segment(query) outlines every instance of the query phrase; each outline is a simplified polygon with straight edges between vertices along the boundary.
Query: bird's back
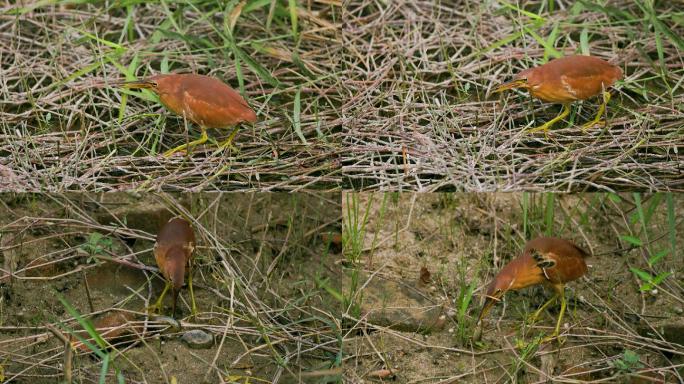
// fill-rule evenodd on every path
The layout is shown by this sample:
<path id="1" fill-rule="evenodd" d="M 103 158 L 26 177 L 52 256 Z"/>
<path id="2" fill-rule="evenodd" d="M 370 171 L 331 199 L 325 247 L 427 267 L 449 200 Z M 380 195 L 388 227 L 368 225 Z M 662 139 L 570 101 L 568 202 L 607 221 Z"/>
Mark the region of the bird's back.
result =
<path id="1" fill-rule="evenodd" d="M 622 70 L 618 67 L 596 57 L 579 55 L 574 55 L 553 60 L 543 65 L 520 72 L 528 78 L 530 94 L 544 101 L 565 103 L 577 100 L 584 100 L 600 94 L 602 90 L 609 87 L 616 81 L 622 78 Z"/>
<path id="2" fill-rule="evenodd" d="M 156 242 L 154 248 L 154 254 L 158 265 L 163 271 L 166 263 L 166 258 L 171 249 L 181 249 L 185 258 L 184 262 L 187 263 L 191 256 L 194 249 L 195 241 L 194 233 L 189 222 L 181 218 L 173 218 L 166 223 L 158 233 Z"/>
<path id="3" fill-rule="evenodd" d="M 182 101 L 180 107 L 185 114 L 191 121 L 208 128 L 220 128 L 235 125 L 245 121 L 250 122 L 256 122 L 256 115 L 239 93 L 226 84 L 217 79 L 207 76 L 192 74 L 183 74 L 179 76 L 178 84 L 173 90 L 175 99 Z M 162 94 L 159 98 L 167 105 Z"/>
<path id="4" fill-rule="evenodd" d="M 563 283 L 577 279 L 587 272 L 586 262 L 583 260 L 590 255 L 581 248 L 569 241 L 564 239 L 552 237 L 540 237 L 529 241 L 525 246 L 524 255 L 528 255 L 534 259 L 544 274 L 545 278 L 554 284 Z M 543 261 L 547 261 L 546 265 Z"/>

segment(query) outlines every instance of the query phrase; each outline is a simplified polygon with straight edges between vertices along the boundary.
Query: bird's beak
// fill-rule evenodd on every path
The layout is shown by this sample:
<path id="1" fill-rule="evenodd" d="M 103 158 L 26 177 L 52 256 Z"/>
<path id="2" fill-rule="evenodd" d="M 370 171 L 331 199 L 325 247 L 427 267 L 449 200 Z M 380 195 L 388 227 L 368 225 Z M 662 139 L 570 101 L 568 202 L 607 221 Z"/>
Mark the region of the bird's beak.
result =
<path id="1" fill-rule="evenodd" d="M 487 296 L 484 304 L 479 315 L 477 323 L 479 324 L 483 318 L 489 311 L 494 304 L 499 301 L 500 301 L 500 299 L 492 296 Z"/>
<path id="2" fill-rule="evenodd" d="M 494 92 L 492 93 L 499 93 L 508 90 L 516 88 L 525 88 L 527 85 L 527 80 L 525 79 L 517 79 L 500 85 L 492 91 Z"/>
<path id="3" fill-rule="evenodd" d="M 140 80 L 136 81 L 129 81 L 121 82 L 114 85 L 124 88 L 131 89 L 151 89 L 155 87 L 155 83 L 151 81 L 147 80 Z"/>
<path id="4" fill-rule="evenodd" d="M 172 291 L 173 297 L 172 316 L 175 319 L 176 314 L 176 310 L 177 302 L 180 290 L 175 288 L 174 287 Z"/>

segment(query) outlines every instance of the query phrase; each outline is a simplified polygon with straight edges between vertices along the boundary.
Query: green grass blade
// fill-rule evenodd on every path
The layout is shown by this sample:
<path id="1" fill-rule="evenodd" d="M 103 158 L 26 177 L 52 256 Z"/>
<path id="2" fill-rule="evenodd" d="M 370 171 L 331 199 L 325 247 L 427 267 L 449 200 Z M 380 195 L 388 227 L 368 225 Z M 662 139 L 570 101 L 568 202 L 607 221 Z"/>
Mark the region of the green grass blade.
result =
<path id="1" fill-rule="evenodd" d="M 556 39 L 558 35 L 559 29 L 559 22 L 555 23 L 554 27 L 550 34 L 547 36 L 544 55 L 544 61 L 548 61 L 550 55 L 554 54 L 553 53 L 552 51 L 546 48 L 546 47 L 550 47 L 556 52 L 560 55 L 560 52 L 556 51 L 554 47 Z M 560 56 L 555 56 L 558 57 Z"/>
<path id="2" fill-rule="evenodd" d="M 104 360 L 103 358 L 102 365 L 99 380 L 99 384 L 105 384 L 107 383 L 106 379 L 108 378 L 106 377 L 109 366 L 110 359 L 110 355 L 106 354 Z"/>
<path id="3" fill-rule="evenodd" d="M 530 196 L 528 192 L 523 192 L 522 199 L 523 221 L 523 235 L 526 239 L 528 238 L 529 228 L 529 200 Z"/>
<path id="4" fill-rule="evenodd" d="M 293 126 L 295 131 L 297 135 L 304 144 L 309 145 L 303 134 L 301 127 L 301 87 L 298 87 L 297 91 L 295 95 L 293 111 Z"/>
<path id="5" fill-rule="evenodd" d="M 588 40 L 588 28 L 584 27 L 581 32 L 580 37 L 580 41 L 581 53 L 584 55 L 589 55 L 590 53 L 589 45 Z"/>
<path id="6" fill-rule="evenodd" d="M 97 344 L 100 348 L 91 344 L 91 343 L 84 339 L 74 332 L 70 332 L 82 342 L 97 354 L 101 359 L 107 354 L 100 349 L 106 348 L 106 343 L 99 334 L 92 323 L 87 319 L 86 319 L 62 296 L 59 292 L 55 292 L 58 299 L 62 304 L 70 315 L 76 319 L 81 326 Z"/>
<path id="7" fill-rule="evenodd" d="M 292 33 L 294 39 L 297 44 L 299 40 L 298 35 L 298 21 L 297 8 L 297 4 L 296 0 L 290 0 L 288 1 L 289 5 L 289 11 L 291 23 Z"/>
<path id="8" fill-rule="evenodd" d="M 554 58 L 559 58 L 564 56 L 552 46 L 544 39 L 540 36 L 534 31 L 527 26 L 523 26 L 523 30 L 545 48 L 545 57 L 550 56 Z"/>
<path id="9" fill-rule="evenodd" d="M 538 15 L 520 8 L 504 0 L 498 0 L 500 4 L 501 4 L 508 8 L 526 16 L 534 20 L 540 21 L 544 21 L 546 20 L 542 17 Z"/>
<path id="10" fill-rule="evenodd" d="M 621 235 L 620 238 L 633 245 L 638 246 L 643 246 L 643 242 L 638 238 L 633 236 L 627 235 Z"/>
<path id="11" fill-rule="evenodd" d="M 545 219 L 545 232 L 546 236 L 552 236 L 553 234 L 555 207 L 555 195 L 552 193 L 547 193 L 546 196 Z"/>
<path id="12" fill-rule="evenodd" d="M 668 227 L 669 238 L 671 250 L 671 255 L 676 255 L 676 240 L 677 236 L 676 231 L 676 218 L 675 211 L 674 198 L 672 193 L 668 193 L 666 196 L 667 207 Z"/>

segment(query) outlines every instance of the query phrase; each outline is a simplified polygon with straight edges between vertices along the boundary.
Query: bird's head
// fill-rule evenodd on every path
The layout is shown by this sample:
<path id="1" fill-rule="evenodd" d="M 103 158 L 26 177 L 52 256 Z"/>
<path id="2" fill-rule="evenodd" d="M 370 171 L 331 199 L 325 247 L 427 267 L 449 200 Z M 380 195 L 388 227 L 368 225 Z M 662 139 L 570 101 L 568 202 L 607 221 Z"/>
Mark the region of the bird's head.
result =
<path id="1" fill-rule="evenodd" d="M 534 67 L 520 72 L 510 81 L 502 84 L 498 86 L 494 89 L 493 93 L 499 93 L 508 90 L 518 88 L 522 88 L 526 89 L 530 87 L 530 78 L 534 75 L 533 71 Z"/>
<path id="2" fill-rule="evenodd" d="M 129 89 L 148 89 L 158 94 L 166 87 L 170 79 L 169 75 L 161 74 L 142 79 L 143 80 L 130 81 L 124 82 L 120 84 L 121 87 Z"/>
<path id="3" fill-rule="evenodd" d="M 505 273 L 500 273 L 489 285 L 485 297 L 485 301 L 478 318 L 478 323 L 480 323 L 482 319 L 488 312 L 495 303 L 499 302 L 505 293 L 510 288 L 512 284 L 512 280 L 511 276 Z"/>

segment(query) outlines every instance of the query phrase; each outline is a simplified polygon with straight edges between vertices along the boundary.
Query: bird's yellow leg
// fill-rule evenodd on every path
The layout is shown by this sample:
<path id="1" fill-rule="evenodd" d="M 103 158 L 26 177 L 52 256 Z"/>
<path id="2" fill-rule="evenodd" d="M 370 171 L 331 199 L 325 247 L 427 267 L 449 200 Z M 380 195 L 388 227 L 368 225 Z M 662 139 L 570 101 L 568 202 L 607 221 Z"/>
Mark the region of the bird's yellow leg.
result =
<path id="1" fill-rule="evenodd" d="M 538 127 L 533 128 L 528 130 L 529 133 L 532 133 L 541 131 L 545 132 L 549 130 L 553 124 L 565 118 L 570 112 L 570 104 L 564 104 L 564 107 L 562 112 L 557 116 L 551 120 L 544 124 Z"/>
<path id="2" fill-rule="evenodd" d="M 591 122 L 585 124 L 580 127 L 584 130 L 585 130 L 592 127 L 601 121 L 601 118 L 605 111 L 607 105 L 611 97 L 609 92 L 605 91 L 603 91 L 603 103 L 601 104 L 595 117 Z M 604 124 L 607 122 L 603 119 L 602 124 Z"/>
<path id="3" fill-rule="evenodd" d="M 192 313 L 193 317 L 197 312 L 197 309 L 194 296 L 192 281 L 192 277 L 193 273 L 192 272 L 192 262 L 191 260 L 190 264 L 188 280 L 189 289 L 191 297 Z"/>
<path id="4" fill-rule="evenodd" d="M 530 316 L 528 320 L 533 323 L 534 322 L 535 322 L 541 313 L 543 311 L 552 303 L 557 299 L 559 295 L 556 292 L 556 294 L 539 308 L 538 309 L 534 314 Z"/>
<path id="5" fill-rule="evenodd" d="M 165 287 L 155 304 L 148 308 L 148 311 L 152 311 L 154 313 L 160 313 L 162 308 L 163 299 L 165 295 L 170 288 L 172 284 L 168 281 L 166 281 Z"/>
<path id="6" fill-rule="evenodd" d="M 169 157 L 175 153 L 182 150 L 189 149 L 193 148 L 193 147 L 204 143 L 208 140 L 208 136 L 205 128 L 200 126 L 202 134 L 200 138 L 172 149 L 164 153 L 163 157 Z"/>
<path id="7" fill-rule="evenodd" d="M 558 337 L 562 320 L 566 307 L 566 302 L 563 291 L 561 291 L 559 295 L 560 295 L 561 303 L 561 307 L 556 326 L 553 334 L 543 339 L 542 342 L 545 343 L 552 340 L 557 337 Z M 560 339 L 558 340 L 561 344 L 565 341 Z"/>
<path id="8" fill-rule="evenodd" d="M 223 142 L 224 143 L 219 144 L 219 149 L 222 150 L 228 147 L 237 150 L 232 144 L 232 142 L 238 131 L 239 127 L 240 126 L 236 126 L 231 133 L 228 138 L 228 139 Z"/>

